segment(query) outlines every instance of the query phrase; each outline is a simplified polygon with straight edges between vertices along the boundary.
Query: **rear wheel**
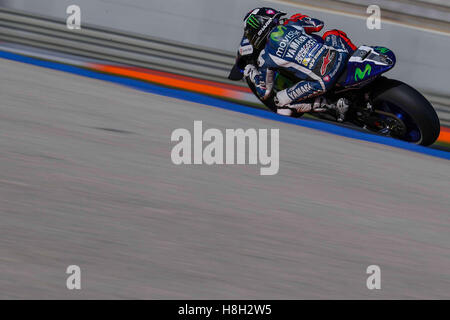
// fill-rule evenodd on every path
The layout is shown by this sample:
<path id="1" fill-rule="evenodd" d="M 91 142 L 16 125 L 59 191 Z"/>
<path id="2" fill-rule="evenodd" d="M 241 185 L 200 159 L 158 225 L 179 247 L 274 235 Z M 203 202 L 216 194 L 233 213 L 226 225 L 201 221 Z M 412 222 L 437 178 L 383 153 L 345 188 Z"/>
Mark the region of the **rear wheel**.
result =
<path id="1" fill-rule="evenodd" d="M 395 138 L 417 144 L 427 146 L 433 144 L 437 139 L 440 133 L 440 124 L 439 119 L 434 109 L 428 100 L 415 89 L 406 84 L 396 80 L 392 80 L 382 77 L 374 82 L 370 94 L 373 109 L 377 115 L 388 127 L 390 135 Z"/>

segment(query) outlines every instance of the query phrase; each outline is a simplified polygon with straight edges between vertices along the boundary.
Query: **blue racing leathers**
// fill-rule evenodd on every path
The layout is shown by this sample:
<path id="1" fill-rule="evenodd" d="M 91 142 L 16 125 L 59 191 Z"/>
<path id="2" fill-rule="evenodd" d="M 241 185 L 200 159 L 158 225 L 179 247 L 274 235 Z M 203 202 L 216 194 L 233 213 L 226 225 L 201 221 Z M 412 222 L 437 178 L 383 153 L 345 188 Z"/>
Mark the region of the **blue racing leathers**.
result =
<path id="1" fill-rule="evenodd" d="M 268 98 L 273 88 L 274 78 L 274 71 L 281 69 L 287 70 L 298 78 L 302 80 L 290 87 L 277 93 L 275 101 L 278 107 L 282 107 L 297 103 L 308 98 L 321 95 L 333 86 L 344 69 L 349 56 L 356 48 L 342 31 L 335 30 L 325 33 L 323 42 L 310 34 L 319 30 L 324 26 L 322 21 L 302 15 L 300 19 L 291 19 L 284 25 L 280 25 L 273 29 L 267 40 L 267 44 L 260 54 L 256 67 L 251 66 L 246 69 L 246 74 L 255 85 L 258 94 L 261 99 Z"/>

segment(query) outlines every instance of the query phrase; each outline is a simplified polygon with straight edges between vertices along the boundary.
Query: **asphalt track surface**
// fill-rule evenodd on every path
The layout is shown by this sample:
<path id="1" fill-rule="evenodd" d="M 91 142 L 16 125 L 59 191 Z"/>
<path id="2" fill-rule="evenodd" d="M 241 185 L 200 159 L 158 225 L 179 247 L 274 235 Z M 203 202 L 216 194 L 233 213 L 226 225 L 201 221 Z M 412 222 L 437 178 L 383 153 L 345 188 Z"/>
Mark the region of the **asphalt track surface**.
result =
<path id="1" fill-rule="evenodd" d="M 209 299 L 345 299 L 450 298 L 450 168 L 447 160 L 384 145 L 347 138 L 315 130 L 134 90 L 123 86 L 11 61 L 0 60 L 0 298 L 51 298 L 74 299 L 84 298 Z M 172 130 L 179 128 L 193 129 L 193 120 L 202 120 L 205 128 L 280 128 L 280 172 L 274 176 L 260 176 L 258 165 L 205 166 L 175 166 L 170 159 Z M 74 263 L 82 269 L 82 290 L 66 290 L 66 268 Z M 366 289 L 366 267 L 374 264 L 380 266 L 382 290 Z"/>

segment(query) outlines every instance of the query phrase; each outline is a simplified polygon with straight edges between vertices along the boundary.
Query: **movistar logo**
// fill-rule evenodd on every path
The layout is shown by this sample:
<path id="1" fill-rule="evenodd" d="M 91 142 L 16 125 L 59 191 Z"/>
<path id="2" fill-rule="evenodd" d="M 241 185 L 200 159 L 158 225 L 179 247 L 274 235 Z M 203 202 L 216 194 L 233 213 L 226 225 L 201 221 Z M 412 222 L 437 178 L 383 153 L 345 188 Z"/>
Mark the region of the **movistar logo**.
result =
<path id="1" fill-rule="evenodd" d="M 384 54 L 390 51 L 388 48 L 382 47 L 377 47 L 376 50 L 377 51 L 383 54 Z"/>
<path id="2" fill-rule="evenodd" d="M 258 29 L 258 28 L 260 24 L 256 17 L 254 15 L 250 15 L 248 19 L 247 20 L 247 24 L 254 28 L 254 29 Z"/>
<path id="3" fill-rule="evenodd" d="M 286 29 L 286 27 L 282 26 L 278 26 L 276 30 L 278 30 L 273 32 L 272 32 L 270 37 L 271 37 L 272 40 L 277 42 L 280 41 L 280 38 L 283 37 Z"/>
<path id="4" fill-rule="evenodd" d="M 364 71 L 363 71 L 359 68 L 356 69 L 355 76 L 355 81 L 362 80 L 365 78 L 366 74 L 366 73 L 370 76 L 372 68 L 371 65 L 367 64 L 365 67 Z"/>

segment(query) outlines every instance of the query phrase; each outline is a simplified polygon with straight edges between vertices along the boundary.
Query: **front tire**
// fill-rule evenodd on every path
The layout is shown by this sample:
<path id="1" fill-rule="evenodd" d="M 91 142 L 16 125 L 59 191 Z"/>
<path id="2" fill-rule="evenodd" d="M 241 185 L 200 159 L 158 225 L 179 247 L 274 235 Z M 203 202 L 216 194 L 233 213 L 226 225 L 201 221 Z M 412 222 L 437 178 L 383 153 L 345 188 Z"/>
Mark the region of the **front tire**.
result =
<path id="1" fill-rule="evenodd" d="M 383 110 L 383 108 L 389 108 L 392 113 L 398 112 L 398 116 L 404 118 L 404 121 L 409 131 L 404 137 L 395 137 L 417 144 L 427 146 L 433 144 L 437 139 L 440 133 L 440 121 L 434 109 L 428 100 L 419 92 L 410 86 L 400 81 L 388 79 L 383 77 L 374 82 L 371 87 L 370 97 L 374 110 Z"/>

